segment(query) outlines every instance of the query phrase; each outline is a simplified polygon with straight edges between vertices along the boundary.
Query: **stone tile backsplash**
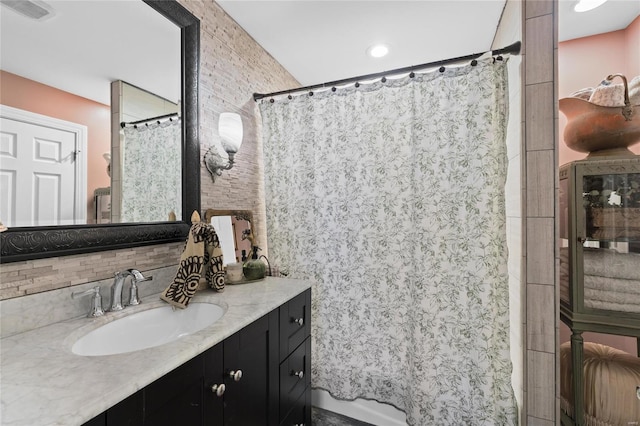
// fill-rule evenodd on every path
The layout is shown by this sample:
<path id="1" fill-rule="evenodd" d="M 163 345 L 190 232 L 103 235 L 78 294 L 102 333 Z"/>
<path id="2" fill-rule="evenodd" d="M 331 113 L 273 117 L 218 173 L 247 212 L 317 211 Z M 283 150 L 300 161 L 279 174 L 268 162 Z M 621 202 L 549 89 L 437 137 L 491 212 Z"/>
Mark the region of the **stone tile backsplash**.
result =
<path id="1" fill-rule="evenodd" d="M 144 272 L 155 269 L 177 264 L 184 244 L 180 242 L 167 244 L 147 246 L 85 254 L 17 262 L 0 265 L 0 300 L 12 298 L 64 288 L 106 279 L 112 279 L 115 272 L 127 269 L 134 268 Z"/>
<path id="2" fill-rule="evenodd" d="M 110 305 L 110 291 L 113 281 L 112 277 L 82 284 L 5 300 L 0 301 L 0 312 L 2 312 L 2 320 L 0 324 L 0 338 L 6 337 L 38 328 L 68 319 L 86 316 L 91 305 L 91 296 L 71 299 L 72 292 L 88 290 L 96 286 L 101 286 L 102 307 L 106 311 Z M 161 292 L 172 282 L 177 270 L 177 265 L 168 267 L 140 270 L 148 277 L 153 277 L 152 281 L 146 281 L 138 284 L 139 297 L 143 297 Z M 123 289 L 123 302 L 126 303 L 129 293 L 130 279 L 127 279 Z M 121 268 L 117 270 L 129 269 Z"/>

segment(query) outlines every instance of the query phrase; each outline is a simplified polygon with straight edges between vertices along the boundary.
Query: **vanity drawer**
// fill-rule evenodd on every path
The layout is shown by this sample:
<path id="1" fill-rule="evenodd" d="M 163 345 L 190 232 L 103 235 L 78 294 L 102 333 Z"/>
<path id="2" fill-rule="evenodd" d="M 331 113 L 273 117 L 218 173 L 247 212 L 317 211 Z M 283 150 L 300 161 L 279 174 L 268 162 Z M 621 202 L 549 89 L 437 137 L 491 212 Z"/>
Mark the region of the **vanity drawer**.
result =
<path id="1" fill-rule="evenodd" d="M 280 426 L 312 426 L 311 419 L 311 391 L 310 389 L 299 397 L 286 417 L 280 422 Z"/>
<path id="2" fill-rule="evenodd" d="M 306 339 L 310 334 L 311 308 L 311 290 L 308 289 L 291 300 L 280 308 L 280 361 L 282 361 Z"/>
<path id="3" fill-rule="evenodd" d="M 292 407 L 310 385 L 311 383 L 311 339 L 307 338 L 280 366 L 280 409 L 281 419 L 289 413 Z"/>

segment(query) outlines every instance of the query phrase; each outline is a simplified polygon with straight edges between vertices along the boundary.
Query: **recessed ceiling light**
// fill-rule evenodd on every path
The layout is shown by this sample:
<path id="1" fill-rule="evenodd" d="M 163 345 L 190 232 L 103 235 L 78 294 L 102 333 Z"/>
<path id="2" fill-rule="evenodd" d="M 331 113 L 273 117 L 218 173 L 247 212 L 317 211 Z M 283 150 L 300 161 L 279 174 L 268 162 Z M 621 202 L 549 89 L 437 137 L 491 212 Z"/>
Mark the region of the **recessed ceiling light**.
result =
<path id="1" fill-rule="evenodd" d="M 574 5 L 574 10 L 577 12 L 585 12 L 596 8 L 600 6 L 606 2 L 608 0 L 579 0 L 575 6 Z"/>
<path id="2" fill-rule="evenodd" d="M 54 9 L 48 4 L 40 0 L 0 0 L 0 3 L 10 9 L 26 17 L 36 20 L 45 20 L 51 18 L 54 14 Z"/>
<path id="3" fill-rule="evenodd" d="M 367 54 L 372 57 L 377 58 L 379 58 L 387 55 L 389 51 L 389 49 L 387 45 L 383 44 L 378 44 L 372 46 L 367 49 Z"/>

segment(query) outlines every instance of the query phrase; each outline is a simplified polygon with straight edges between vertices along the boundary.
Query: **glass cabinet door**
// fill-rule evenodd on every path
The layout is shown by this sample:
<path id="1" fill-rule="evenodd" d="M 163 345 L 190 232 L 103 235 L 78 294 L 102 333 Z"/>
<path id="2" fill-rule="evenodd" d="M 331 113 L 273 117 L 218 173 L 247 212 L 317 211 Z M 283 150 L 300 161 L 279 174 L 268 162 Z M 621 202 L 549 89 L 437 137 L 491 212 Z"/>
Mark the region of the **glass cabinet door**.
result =
<path id="1" fill-rule="evenodd" d="M 634 172 L 626 168 L 616 170 L 614 166 L 611 173 L 594 173 L 587 163 L 576 170 L 576 249 L 576 278 L 573 282 L 579 288 L 572 294 L 579 299 L 578 310 L 598 310 L 622 312 L 640 312 L 640 237 L 640 170 L 636 167 Z"/>

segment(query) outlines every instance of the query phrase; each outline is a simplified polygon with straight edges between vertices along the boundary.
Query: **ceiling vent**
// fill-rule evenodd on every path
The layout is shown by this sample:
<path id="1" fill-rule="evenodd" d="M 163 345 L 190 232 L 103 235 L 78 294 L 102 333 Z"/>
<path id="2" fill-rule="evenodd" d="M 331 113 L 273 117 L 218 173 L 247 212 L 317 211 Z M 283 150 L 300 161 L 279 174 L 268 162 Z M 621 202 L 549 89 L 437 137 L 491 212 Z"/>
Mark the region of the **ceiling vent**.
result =
<path id="1" fill-rule="evenodd" d="M 0 0 L 0 3 L 4 6 L 28 18 L 36 20 L 45 20 L 50 18 L 54 15 L 54 11 L 52 7 L 42 1 L 36 0 Z"/>

